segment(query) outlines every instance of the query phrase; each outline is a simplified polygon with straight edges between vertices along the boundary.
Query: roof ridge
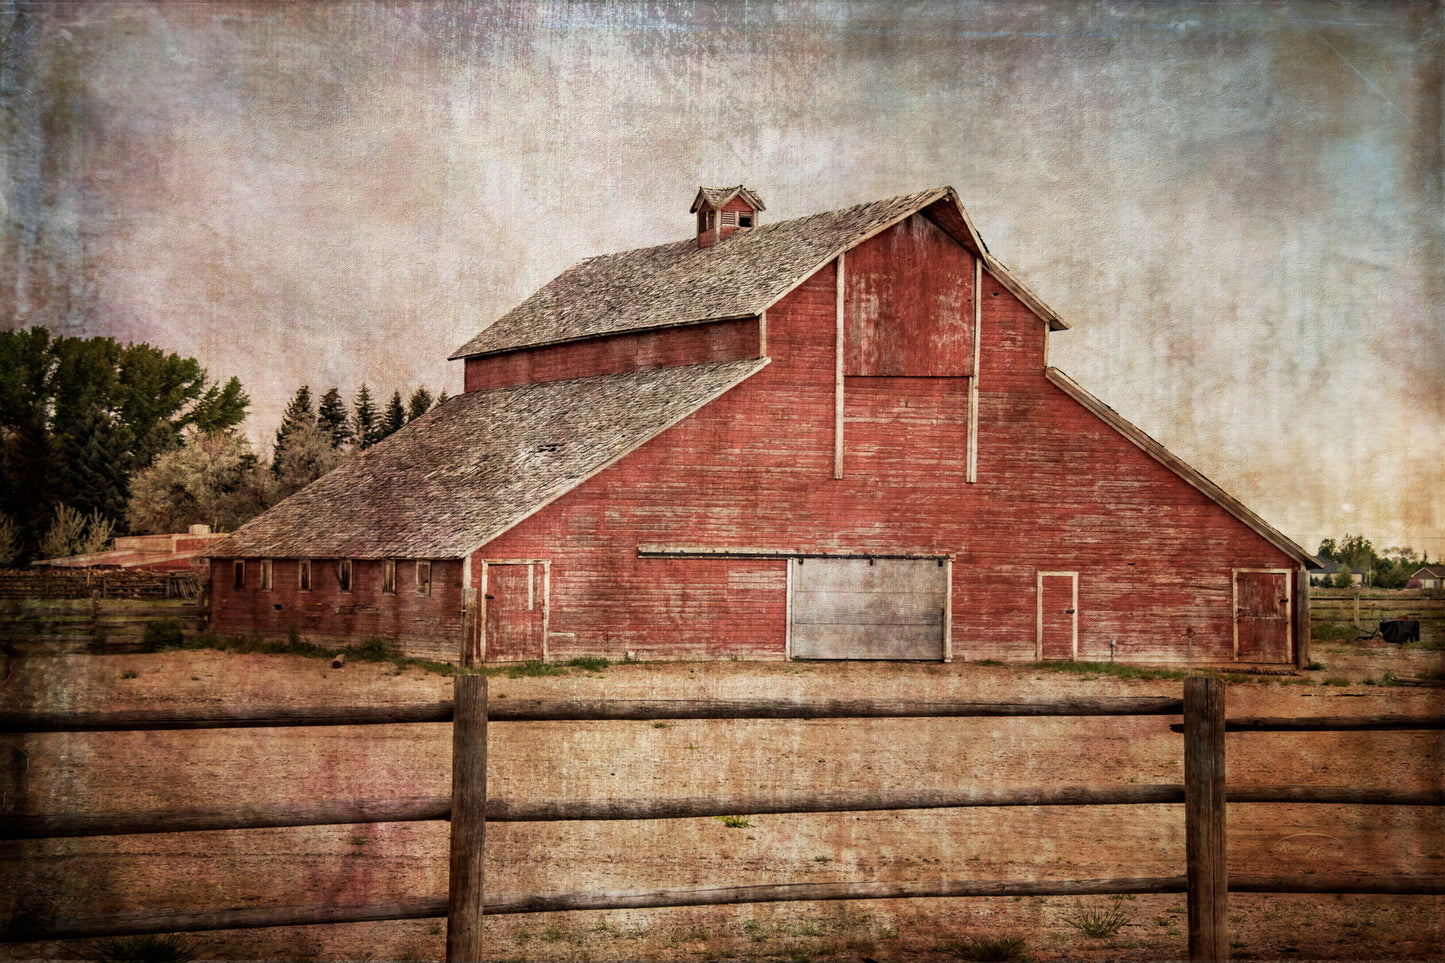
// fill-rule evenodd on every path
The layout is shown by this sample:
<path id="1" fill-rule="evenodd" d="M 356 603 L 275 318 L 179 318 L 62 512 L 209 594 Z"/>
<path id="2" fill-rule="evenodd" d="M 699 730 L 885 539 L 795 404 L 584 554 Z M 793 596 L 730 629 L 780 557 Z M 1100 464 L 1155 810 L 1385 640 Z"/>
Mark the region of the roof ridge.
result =
<path id="1" fill-rule="evenodd" d="M 867 207 L 892 205 L 916 197 L 923 197 L 936 192 L 948 190 L 947 185 L 924 190 L 803 215 L 780 221 L 765 222 L 752 228 L 740 230 L 731 237 L 740 238 L 745 236 L 744 231 L 752 235 L 764 234 L 780 228 L 796 225 L 807 220 L 847 213 Z M 646 245 L 593 255 L 581 259 L 562 272 L 584 263 L 643 251 L 660 249 L 679 244 L 693 244 L 697 241 L 694 234 L 680 239 L 651 245 Z"/>

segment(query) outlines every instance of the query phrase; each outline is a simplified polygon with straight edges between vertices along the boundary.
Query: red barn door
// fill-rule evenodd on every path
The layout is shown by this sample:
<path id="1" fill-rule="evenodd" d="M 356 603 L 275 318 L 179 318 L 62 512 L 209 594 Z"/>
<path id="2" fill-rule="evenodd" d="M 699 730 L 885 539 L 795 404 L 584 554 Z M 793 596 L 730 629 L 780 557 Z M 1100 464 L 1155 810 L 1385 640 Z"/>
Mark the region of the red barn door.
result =
<path id="1" fill-rule="evenodd" d="M 1285 663 L 1291 660 L 1291 591 L 1292 573 L 1287 570 L 1246 570 L 1234 570 L 1235 630 L 1235 656 L 1238 661 L 1273 663 Z"/>
<path id="2" fill-rule="evenodd" d="M 1036 657 L 1040 660 L 1072 660 L 1078 657 L 1078 574 L 1073 572 L 1039 572 L 1037 579 L 1037 626 Z"/>
<path id="3" fill-rule="evenodd" d="M 548 565 L 543 562 L 486 562 L 484 566 L 485 617 L 482 647 L 485 660 L 491 662 L 542 660 L 545 656 L 545 637 L 548 602 Z"/>

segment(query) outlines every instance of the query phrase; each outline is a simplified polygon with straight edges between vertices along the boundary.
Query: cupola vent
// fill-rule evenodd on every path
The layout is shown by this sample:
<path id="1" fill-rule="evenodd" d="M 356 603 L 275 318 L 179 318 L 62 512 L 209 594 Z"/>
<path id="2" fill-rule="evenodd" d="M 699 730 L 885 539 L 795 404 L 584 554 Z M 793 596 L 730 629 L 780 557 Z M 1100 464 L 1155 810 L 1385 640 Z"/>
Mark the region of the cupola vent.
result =
<path id="1" fill-rule="evenodd" d="M 760 197 L 742 185 L 724 188 L 700 187 L 690 210 L 697 216 L 697 239 L 699 247 L 706 247 L 723 240 L 736 231 L 749 229 L 757 226 L 759 215 L 765 208 Z"/>

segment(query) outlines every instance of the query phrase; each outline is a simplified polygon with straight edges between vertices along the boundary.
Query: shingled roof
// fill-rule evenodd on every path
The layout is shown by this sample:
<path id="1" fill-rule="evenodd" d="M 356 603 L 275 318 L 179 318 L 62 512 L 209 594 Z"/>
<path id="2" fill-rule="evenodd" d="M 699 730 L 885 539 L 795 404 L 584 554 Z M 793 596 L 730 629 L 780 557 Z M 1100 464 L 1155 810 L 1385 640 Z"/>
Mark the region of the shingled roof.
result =
<path id="1" fill-rule="evenodd" d="M 758 315 L 839 254 L 909 216 L 924 209 L 938 224 L 984 260 L 985 267 L 1055 330 L 1068 326 L 987 251 L 952 188 L 943 187 L 735 232 L 720 243 L 701 248 L 694 239 L 589 258 L 574 265 L 452 353 L 454 359 L 619 333 Z"/>
<path id="2" fill-rule="evenodd" d="M 691 365 L 472 392 L 453 398 L 263 514 L 205 552 L 211 557 L 316 558 L 457 558 L 467 555 L 758 371 L 766 359 Z"/>

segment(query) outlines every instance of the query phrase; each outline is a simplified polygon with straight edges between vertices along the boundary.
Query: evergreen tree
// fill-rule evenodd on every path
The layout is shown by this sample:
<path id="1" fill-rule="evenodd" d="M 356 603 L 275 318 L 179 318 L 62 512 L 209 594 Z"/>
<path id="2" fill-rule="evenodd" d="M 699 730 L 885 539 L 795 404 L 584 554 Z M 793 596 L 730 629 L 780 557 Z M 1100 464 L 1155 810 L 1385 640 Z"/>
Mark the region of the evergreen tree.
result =
<path id="1" fill-rule="evenodd" d="M 317 418 L 312 406 L 312 401 L 309 386 L 303 385 L 298 390 L 283 415 L 282 422 L 276 433 L 273 449 L 272 466 L 273 472 L 279 475 L 282 457 L 293 435 L 306 428 L 317 425 Z"/>
<path id="2" fill-rule="evenodd" d="M 448 400 L 449 396 L 444 388 L 437 396 L 435 401 L 432 407 L 439 407 Z"/>
<path id="3" fill-rule="evenodd" d="M 351 440 L 352 436 L 351 424 L 345 403 L 336 387 L 332 387 L 326 392 L 321 401 L 318 413 L 318 423 L 329 437 L 333 448 L 338 448 Z"/>
<path id="4" fill-rule="evenodd" d="M 407 410 L 407 420 L 412 421 L 426 413 L 433 405 L 433 398 L 430 392 L 424 387 L 418 387 L 410 397 Z"/>
<path id="5" fill-rule="evenodd" d="M 406 421 L 406 413 L 399 390 L 394 392 L 387 406 L 381 425 L 381 438 L 386 437 L 403 427 Z"/>
<path id="6" fill-rule="evenodd" d="M 368 448 L 381 438 L 381 422 L 371 397 L 368 386 L 364 382 L 359 389 L 354 403 L 353 436 L 356 447 L 363 449 Z"/>

